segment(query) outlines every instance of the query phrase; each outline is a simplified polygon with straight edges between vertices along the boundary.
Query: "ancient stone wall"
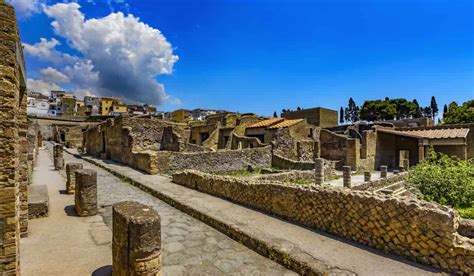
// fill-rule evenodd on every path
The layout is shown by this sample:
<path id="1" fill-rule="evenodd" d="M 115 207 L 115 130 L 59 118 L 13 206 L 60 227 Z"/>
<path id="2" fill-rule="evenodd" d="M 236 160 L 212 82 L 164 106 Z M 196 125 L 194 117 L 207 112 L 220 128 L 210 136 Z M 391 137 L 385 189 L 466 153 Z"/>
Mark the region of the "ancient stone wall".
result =
<path id="1" fill-rule="evenodd" d="M 298 161 L 287 158 L 274 153 L 272 157 L 272 166 L 276 167 L 276 168 L 288 170 L 313 170 L 315 165 L 314 166 L 314 161 Z"/>
<path id="2" fill-rule="evenodd" d="M 27 166 L 20 166 L 20 159 L 26 163 L 27 156 L 26 125 L 26 82 L 22 49 L 17 27 L 14 9 L 0 0 L 0 150 L 0 270 L 1 275 L 14 275 L 19 273 L 19 257 L 20 215 L 24 215 L 25 190 L 27 186 Z M 27 226 L 23 221 L 21 230 L 25 231 Z"/>
<path id="3" fill-rule="evenodd" d="M 315 141 L 313 140 L 302 140 L 297 142 L 297 156 L 299 161 L 313 161 L 314 159 L 314 153 Z"/>
<path id="4" fill-rule="evenodd" d="M 254 137 L 240 136 L 234 133 L 232 136 L 231 141 L 231 148 L 232 150 L 250 148 L 255 148 L 262 147 L 268 145 L 263 143 L 257 138 Z"/>
<path id="5" fill-rule="evenodd" d="M 310 186 L 304 187 L 278 184 L 256 183 L 237 178 L 212 175 L 196 171 L 188 170 L 173 175 L 173 182 L 264 211 L 303 225 L 331 233 L 384 251 L 401 255 L 419 262 L 436 266 L 448 271 L 463 272 L 468 274 L 474 272 L 474 240 L 458 235 L 459 216 L 457 212 L 445 206 L 412 199 L 406 199 L 389 196 L 376 195 L 369 192 L 322 186 Z"/>

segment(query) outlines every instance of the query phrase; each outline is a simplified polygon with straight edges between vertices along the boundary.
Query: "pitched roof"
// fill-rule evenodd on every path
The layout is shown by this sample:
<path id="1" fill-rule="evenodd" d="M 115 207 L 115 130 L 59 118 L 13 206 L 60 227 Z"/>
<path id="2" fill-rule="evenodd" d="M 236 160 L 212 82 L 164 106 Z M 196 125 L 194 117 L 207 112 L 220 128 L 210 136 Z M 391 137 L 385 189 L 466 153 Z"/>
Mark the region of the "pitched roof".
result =
<path id="1" fill-rule="evenodd" d="M 437 139 L 461 138 L 466 138 L 469 132 L 469 128 L 463 128 L 441 129 L 426 129 L 404 130 L 397 130 L 385 128 L 378 128 L 378 130 L 386 133 L 390 133 L 399 135 L 404 136 L 416 138 Z"/>
<path id="2" fill-rule="evenodd" d="M 282 122 L 285 119 L 281 118 L 269 118 L 271 119 L 266 119 L 255 123 L 247 127 L 248 128 L 254 128 L 267 127 L 272 125 L 275 124 Z"/>
<path id="3" fill-rule="evenodd" d="M 297 124 L 303 121 L 305 119 L 296 119 L 292 120 L 285 120 L 276 124 L 273 125 L 268 128 L 270 129 L 276 129 L 280 128 L 289 127 Z"/>

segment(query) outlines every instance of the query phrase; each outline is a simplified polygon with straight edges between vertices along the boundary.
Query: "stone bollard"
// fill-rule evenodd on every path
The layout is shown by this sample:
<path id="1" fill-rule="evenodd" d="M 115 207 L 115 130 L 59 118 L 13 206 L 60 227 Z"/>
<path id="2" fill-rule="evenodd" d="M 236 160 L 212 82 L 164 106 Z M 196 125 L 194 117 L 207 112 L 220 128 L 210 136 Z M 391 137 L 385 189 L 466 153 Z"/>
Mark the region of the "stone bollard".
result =
<path id="1" fill-rule="evenodd" d="M 76 213 L 80 216 L 91 216 L 96 215 L 98 210 L 97 205 L 97 173 L 95 170 L 87 169 L 80 169 L 75 171 L 75 207 Z"/>
<path id="2" fill-rule="evenodd" d="M 343 166 L 343 186 L 347 188 L 351 188 L 351 166 Z"/>
<path id="3" fill-rule="evenodd" d="M 369 171 L 364 171 L 364 182 L 369 182 L 371 179 L 371 172 Z"/>
<path id="4" fill-rule="evenodd" d="M 324 159 L 320 158 L 317 158 L 314 160 L 315 164 L 315 184 L 319 185 L 323 184 L 324 180 Z"/>
<path id="5" fill-rule="evenodd" d="M 53 148 L 53 157 L 63 157 L 63 145 L 61 144 L 55 144 Z"/>
<path id="6" fill-rule="evenodd" d="M 79 163 L 68 163 L 66 166 L 66 173 L 67 177 L 66 186 L 66 190 L 67 194 L 74 194 L 75 192 L 75 182 L 76 184 L 75 177 L 75 171 L 81 169 L 83 169 L 83 164 Z"/>
<path id="7" fill-rule="evenodd" d="M 380 167 L 380 177 L 383 178 L 387 178 L 387 173 L 388 169 L 387 166 L 383 165 L 381 166 Z"/>
<path id="8" fill-rule="evenodd" d="M 113 258 L 112 275 L 162 275 L 161 240 L 161 234 L 160 217 L 158 213 L 150 207 L 137 202 L 126 201 L 119 203 L 113 205 L 113 243 L 112 247 L 113 253 Z"/>
<path id="9" fill-rule="evenodd" d="M 64 160 L 62 156 L 56 156 L 53 161 L 54 165 L 54 169 L 57 170 L 62 170 L 64 167 Z"/>
<path id="10" fill-rule="evenodd" d="M 394 175 L 399 174 L 399 170 L 393 170 L 393 173 Z"/>

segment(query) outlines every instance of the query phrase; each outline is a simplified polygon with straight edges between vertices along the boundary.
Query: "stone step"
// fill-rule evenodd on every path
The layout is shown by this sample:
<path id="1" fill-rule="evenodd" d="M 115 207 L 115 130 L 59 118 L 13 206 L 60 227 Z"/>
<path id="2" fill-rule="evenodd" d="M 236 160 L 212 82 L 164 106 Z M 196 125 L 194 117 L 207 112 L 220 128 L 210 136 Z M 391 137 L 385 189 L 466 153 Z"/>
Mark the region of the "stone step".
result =
<path id="1" fill-rule="evenodd" d="M 46 185 L 30 185 L 28 189 L 28 218 L 31 219 L 39 218 L 43 217 L 47 217 L 49 213 L 49 199 L 48 190 Z"/>

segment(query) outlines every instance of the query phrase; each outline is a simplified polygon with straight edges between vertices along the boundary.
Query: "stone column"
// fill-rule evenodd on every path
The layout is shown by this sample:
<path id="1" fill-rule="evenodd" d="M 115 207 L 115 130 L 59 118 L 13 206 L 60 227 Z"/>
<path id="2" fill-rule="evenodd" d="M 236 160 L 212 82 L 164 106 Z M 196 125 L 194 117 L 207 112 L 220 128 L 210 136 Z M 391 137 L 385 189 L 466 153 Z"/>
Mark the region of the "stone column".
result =
<path id="1" fill-rule="evenodd" d="M 387 166 L 383 165 L 381 166 L 380 167 L 380 171 L 381 175 L 380 173 L 381 178 L 387 178 L 387 173 L 388 169 Z"/>
<path id="2" fill-rule="evenodd" d="M 162 275 L 161 242 L 161 234 L 160 217 L 158 213 L 150 207 L 137 202 L 126 201 L 119 203 L 113 205 L 113 243 L 112 247 L 113 251 L 113 275 L 127 276 L 130 275 Z"/>
<path id="3" fill-rule="evenodd" d="M 61 170 L 64 168 L 63 149 L 63 145 L 61 144 L 55 144 L 53 148 L 53 159 L 55 170 Z"/>
<path id="4" fill-rule="evenodd" d="M 97 172 L 93 170 L 89 169 L 80 169 L 75 171 L 75 207 L 76 213 L 80 216 L 92 216 L 97 214 Z"/>
<path id="5" fill-rule="evenodd" d="M 343 166 L 343 186 L 347 188 L 351 188 L 351 166 Z"/>
<path id="6" fill-rule="evenodd" d="M 83 169 L 83 164 L 79 163 L 68 163 L 66 166 L 66 171 L 67 179 L 66 186 L 66 190 L 68 194 L 74 194 L 75 192 L 75 182 L 76 184 L 75 175 L 75 171 L 81 169 Z"/>
<path id="7" fill-rule="evenodd" d="M 37 146 L 38 148 L 42 148 L 43 146 L 43 139 L 42 135 L 40 131 L 38 131 L 37 136 Z"/>
<path id="8" fill-rule="evenodd" d="M 323 184 L 324 180 L 324 159 L 320 158 L 317 158 L 314 160 L 315 164 L 315 184 L 319 185 Z"/>
<path id="9" fill-rule="evenodd" d="M 371 179 L 371 172 L 369 171 L 364 171 L 364 182 L 369 182 Z"/>
<path id="10" fill-rule="evenodd" d="M 419 161 L 421 161 L 425 159 L 425 152 L 424 147 L 423 145 L 419 145 L 418 147 L 418 151 Z"/>
<path id="11" fill-rule="evenodd" d="M 410 170 L 409 169 L 409 160 L 407 159 L 403 159 L 402 164 L 403 169 L 406 171 Z"/>

